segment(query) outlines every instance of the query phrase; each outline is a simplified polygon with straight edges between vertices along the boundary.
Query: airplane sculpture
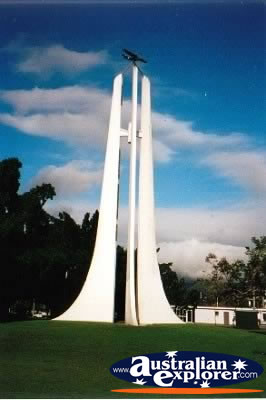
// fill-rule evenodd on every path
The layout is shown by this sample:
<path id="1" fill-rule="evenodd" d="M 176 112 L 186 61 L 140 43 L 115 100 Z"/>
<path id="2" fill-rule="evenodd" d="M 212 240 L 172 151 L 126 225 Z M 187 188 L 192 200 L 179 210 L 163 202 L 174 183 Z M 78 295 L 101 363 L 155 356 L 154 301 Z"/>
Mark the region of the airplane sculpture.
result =
<path id="1" fill-rule="evenodd" d="M 129 61 L 132 61 L 133 63 L 140 62 L 147 63 L 147 61 L 140 57 L 136 54 L 124 48 L 123 51 L 122 56 Z"/>

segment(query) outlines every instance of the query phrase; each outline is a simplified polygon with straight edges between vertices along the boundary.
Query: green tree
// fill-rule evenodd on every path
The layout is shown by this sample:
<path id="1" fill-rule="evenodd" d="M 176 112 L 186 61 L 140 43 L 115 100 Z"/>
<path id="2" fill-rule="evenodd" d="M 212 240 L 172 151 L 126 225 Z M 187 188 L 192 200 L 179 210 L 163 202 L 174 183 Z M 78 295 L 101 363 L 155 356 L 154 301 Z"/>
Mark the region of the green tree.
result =
<path id="1" fill-rule="evenodd" d="M 81 227 L 67 212 L 59 213 L 59 218 L 53 218 L 53 223 L 48 242 L 51 254 L 54 258 L 50 264 L 50 268 L 47 272 L 46 277 L 46 282 L 41 293 L 46 294 L 46 303 L 49 303 L 53 315 L 59 314 L 68 308 L 76 298 L 80 292 L 87 276 L 93 253 L 96 235 L 98 220 L 98 211 L 96 211 L 90 219 L 89 213 L 85 214 Z"/>
<path id="2" fill-rule="evenodd" d="M 248 260 L 245 266 L 243 279 L 246 291 L 246 295 L 252 299 L 252 306 L 262 306 L 262 299 L 265 295 L 266 287 L 266 236 L 262 236 L 258 238 L 254 237 L 250 238 L 252 243 L 251 247 L 246 247 L 246 253 L 248 257 Z"/>
<path id="3" fill-rule="evenodd" d="M 21 163 L 17 158 L 10 158 L 0 162 L 0 244 L 1 248 L 0 291 L 0 315 L 2 318 L 6 318 L 10 304 L 16 297 L 16 293 L 19 287 L 20 267 L 17 261 L 17 258 L 20 253 L 23 246 L 23 224 L 21 218 L 21 209 L 20 198 L 18 192 L 20 184 L 19 183 Z"/>
<path id="4" fill-rule="evenodd" d="M 202 286 L 202 290 L 207 294 L 207 303 L 210 305 L 247 306 L 251 300 L 253 307 L 263 306 L 263 297 L 265 296 L 266 284 L 266 236 L 259 237 L 261 238 L 252 237 L 252 246 L 246 248 L 247 261 L 241 260 L 237 260 L 231 263 L 224 257 L 218 259 L 215 255 L 211 253 L 206 257 L 206 261 L 212 266 L 210 274 L 205 278 L 200 280 Z"/>
<path id="5" fill-rule="evenodd" d="M 55 192 L 53 186 L 48 183 L 37 186 L 22 194 L 18 194 L 21 163 L 17 158 L 0 161 L 0 241 L 1 245 L 0 314 L 1 319 L 6 318 L 10 305 L 16 302 L 32 303 L 33 301 L 45 303 L 51 308 L 54 314 L 64 311 L 72 302 L 78 294 L 86 278 L 94 249 L 99 214 L 97 210 L 90 219 L 89 213 L 85 215 L 82 225 L 77 224 L 70 215 L 65 212 L 61 212 L 58 217 L 52 216 L 43 209 L 47 201 L 53 199 Z"/>
<path id="6" fill-rule="evenodd" d="M 182 305 L 184 304 L 185 294 L 186 293 L 185 282 L 183 278 L 179 279 L 175 271 L 172 270 L 172 263 L 163 263 L 159 265 L 160 269 L 161 277 L 166 296 L 168 300 L 171 305 Z"/>
<path id="7" fill-rule="evenodd" d="M 122 247 L 117 245 L 116 273 L 115 298 L 115 320 L 118 321 L 123 321 L 125 317 L 125 301 L 126 281 L 126 269 L 127 255 L 127 251 Z"/>
<path id="8" fill-rule="evenodd" d="M 10 158 L 0 162 L 0 184 L 1 182 L 0 189 L 0 216 L 17 212 L 19 199 L 18 192 L 20 184 L 19 182 L 20 176 L 20 168 L 22 167 L 22 163 L 16 158 Z"/>

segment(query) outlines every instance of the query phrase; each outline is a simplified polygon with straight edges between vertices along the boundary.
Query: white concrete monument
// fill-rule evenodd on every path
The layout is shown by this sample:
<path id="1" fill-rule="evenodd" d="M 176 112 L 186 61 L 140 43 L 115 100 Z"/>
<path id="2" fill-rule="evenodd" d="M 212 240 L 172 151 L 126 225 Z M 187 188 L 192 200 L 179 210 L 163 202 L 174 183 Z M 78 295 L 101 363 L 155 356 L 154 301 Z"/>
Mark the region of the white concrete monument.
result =
<path id="1" fill-rule="evenodd" d="M 122 90 L 122 74 L 117 75 L 114 80 L 111 110 L 105 160 L 99 215 L 98 227 L 94 252 L 87 278 L 79 295 L 69 309 L 55 320 L 114 322 L 114 307 L 116 264 L 116 239 L 118 200 L 119 166 L 120 136 L 127 136 L 130 144 L 129 202 L 127 262 L 125 312 L 125 323 L 132 325 L 141 325 L 158 323 L 174 324 L 183 323 L 175 314 L 171 308 L 164 293 L 156 252 L 154 208 L 152 138 L 150 87 L 150 81 L 146 76 L 142 76 L 141 89 L 141 123 L 140 130 L 137 129 L 138 89 L 138 70 L 137 61 L 145 61 L 131 52 L 125 50 L 124 57 L 131 61 L 133 70 L 132 89 L 132 105 L 131 120 L 127 130 L 121 128 Z M 137 137 L 140 141 L 139 184 L 137 257 L 137 270 L 135 274 L 135 235 L 136 215 Z"/>

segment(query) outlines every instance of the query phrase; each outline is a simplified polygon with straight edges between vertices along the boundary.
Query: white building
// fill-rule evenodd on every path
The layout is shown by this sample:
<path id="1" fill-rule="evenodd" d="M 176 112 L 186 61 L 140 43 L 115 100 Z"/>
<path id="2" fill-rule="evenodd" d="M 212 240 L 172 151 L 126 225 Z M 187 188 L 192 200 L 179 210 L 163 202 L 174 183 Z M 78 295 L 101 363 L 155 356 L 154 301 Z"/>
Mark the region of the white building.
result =
<path id="1" fill-rule="evenodd" d="M 261 326 L 266 326 L 266 309 L 239 308 L 233 307 L 220 307 L 202 306 L 198 306 L 194 311 L 194 323 L 204 323 L 224 325 L 231 326 L 235 326 L 235 317 L 236 311 L 257 311 L 259 324 Z"/>

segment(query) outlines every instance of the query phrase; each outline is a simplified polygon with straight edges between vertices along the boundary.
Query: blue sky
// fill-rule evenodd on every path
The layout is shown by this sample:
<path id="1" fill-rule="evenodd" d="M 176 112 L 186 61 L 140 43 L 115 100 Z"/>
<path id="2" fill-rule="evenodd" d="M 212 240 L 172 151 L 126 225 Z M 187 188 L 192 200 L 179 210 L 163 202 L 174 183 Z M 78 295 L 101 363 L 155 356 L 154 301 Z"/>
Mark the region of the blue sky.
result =
<path id="1" fill-rule="evenodd" d="M 25 190 L 35 184 L 50 180 L 56 187 L 57 197 L 48 207 L 52 213 L 64 208 L 79 220 L 86 210 L 94 210 L 98 206 L 113 77 L 127 66 L 121 55 L 121 49 L 125 47 L 136 51 L 150 61 L 142 68 L 152 81 L 153 120 L 158 243 L 161 247 L 161 260 L 174 261 L 176 269 L 182 274 L 199 275 L 198 265 L 204 265 L 204 256 L 210 251 L 230 257 L 243 256 L 243 246 L 247 244 L 251 236 L 265 234 L 266 165 L 265 116 L 265 5 L 258 1 L 226 1 L 163 2 L 126 2 L 129 4 L 112 4 L 108 1 L 101 5 L 89 4 L 56 4 L 52 1 L 32 4 L 19 0 L 10 2 L 0 1 L 0 155 L 1 159 L 17 155 L 23 162 L 21 191 Z M 127 195 L 127 145 L 123 143 L 120 231 L 121 242 L 125 242 Z M 130 81 L 127 73 L 125 86 L 124 119 L 126 123 L 130 108 L 129 95 Z"/>

